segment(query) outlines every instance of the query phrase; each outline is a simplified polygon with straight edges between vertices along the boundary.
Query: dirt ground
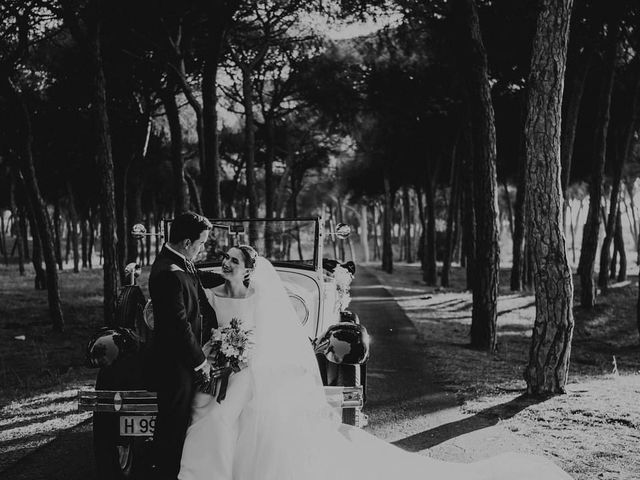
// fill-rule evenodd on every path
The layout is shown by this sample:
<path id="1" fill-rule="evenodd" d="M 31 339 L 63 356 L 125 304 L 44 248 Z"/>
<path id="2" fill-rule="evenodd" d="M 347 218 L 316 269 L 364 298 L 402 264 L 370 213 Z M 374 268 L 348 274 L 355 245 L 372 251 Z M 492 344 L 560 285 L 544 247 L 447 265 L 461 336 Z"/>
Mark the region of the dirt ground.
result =
<path id="1" fill-rule="evenodd" d="M 102 271 L 97 269 L 75 274 L 67 270 L 60 273 L 61 295 L 65 317 L 65 332 L 55 334 L 47 320 L 48 303 L 46 291 L 36 291 L 33 287 L 33 272 L 28 270 L 26 276 L 19 276 L 15 265 L 0 267 L 0 290 L 2 294 L 0 304 L 0 472 L 11 463 L 52 440 L 60 432 L 88 418 L 90 414 L 77 412 L 76 392 L 80 386 L 91 385 L 95 378 L 95 370 L 84 367 L 85 346 L 89 338 L 102 324 Z"/>
<path id="2" fill-rule="evenodd" d="M 369 265 L 417 327 L 422 340 L 429 345 L 427 354 L 443 388 L 456 394 L 464 411 L 493 418 L 532 445 L 534 450 L 547 454 L 578 480 L 605 479 L 640 479 L 640 465 L 636 452 L 640 437 L 640 352 L 635 311 L 638 292 L 637 277 L 624 284 L 614 285 L 608 295 L 599 297 L 597 308 L 592 312 L 575 309 L 576 321 L 567 394 L 541 401 L 524 398 L 523 369 L 527 361 L 534 314 L 534 300 L 531 294 L 513 294 L 503 287 L 499 297 L 498 352 L 494 356 L 467 348 L 471 313 L 471 293 L 464 291 L 464 272 L 454 268 L 452 288 L 436 289 L 422 285 L 418 264 L 396 264 L 393 276 L 386 274 L 376 265 Z M 66 318 L 66 332 L 54 335 L 45 321 L 47 310 L 46 292 L 33 291 L 33 276 L 19 277 L 13 268 L 0 267 L 0 428 L 0 470 L 15 458 L 47 442 L 58 432 L 87 418 L 88 414 L 75 412 L 75 389 L 82 385 L 90 385 L 96 371 L 84 367 L 84 349 L 87 339 L 101 324 L 101 271 L 62 272 L 60 278 Z M 508 283 L 507 271 L 500 274 L 504 284 Z"/>
<path id="3" fill-rule="evenodd" d="M 535 313 L 532 293 L 514 294 L 501 286 L 498 307 L 498 351 L 494 356 L 468 348 L 468 334 L 471 321 L 471 293 L 464 291 L 464 272 L 459 269 L 454 270 L 452 287 L 446 289 L 423 286 L 419 264 L 396 264 L 393 275 L 386 274 L 376 265 L 370 265 L 380 280 L 394 296 L 416 326 L 425 343 L 433 365 L 445 388 L 456 393 L 464 411 L 498 419 L 506 428 L 525 438 L 534 450 L 555 458 L 556 462 L 578 480 L 605 479 L 636 480 L 640 478 L 640 460 L 636 454 L 640 435 L 640 349 L 636 324 L 637 277 L 631 277 L 629 282 L 614 285 L 606 296 L 599 296 L 596 310 L 589 312 L 575 307 L 575 328 L 572 345 L 570 375 L 566 394 L 543 400 L 523 397 L 526 387 L 522 374 L 527 362 Z M 509 271 L 502 271 L 502 284 L 508 284 Z"/>

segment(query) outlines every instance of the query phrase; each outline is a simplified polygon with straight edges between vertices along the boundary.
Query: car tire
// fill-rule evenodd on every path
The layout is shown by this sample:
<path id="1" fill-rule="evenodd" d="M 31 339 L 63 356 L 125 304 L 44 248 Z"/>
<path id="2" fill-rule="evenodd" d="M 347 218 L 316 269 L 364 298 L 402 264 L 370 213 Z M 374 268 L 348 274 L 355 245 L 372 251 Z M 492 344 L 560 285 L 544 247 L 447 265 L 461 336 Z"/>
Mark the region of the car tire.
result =
<path id="1" fill-rule="evenodd" d="M 146 301 L 144 295 L 138 285 L 129 285 L 123 287 L 117 300 L 116 307 L 116 314 L 115 325 L 118 326 L 128 328 L 135 329 L 137 324 L 137 319 L 142 316 L 142 314 Z"/>
<path id="2" fill-rule="evenodd" d="M 132 478 L 134 469 L 135 455 L 136 451 L 134 438 L 120 438 L 119 433 L 119 418 L 117 414 L 96 412 L 93 417 L 93 428 L 94 450 L 95 457 L 97 478 L 100 480 L 105 480 L 112 479 L 116 480 Z"/>
<path id="3" fill-rule="evenodd" d="M 121 480 L 134 478 L 143 479 L 149 478 L 152 461 L 151 453 L 152 441 L 144 437 L 120 437 L 120 415 L 115 412 L 94 412 L 93 417 L 93 442 L 97 479 L 102 480 Z M 139 367 L 140 361 L 137 356 L 121 359 L 113 366 L 101 368 L 98 373 L 96 381 L 96 390 L 124 390 L 141 389 L 141 383 Z"/>

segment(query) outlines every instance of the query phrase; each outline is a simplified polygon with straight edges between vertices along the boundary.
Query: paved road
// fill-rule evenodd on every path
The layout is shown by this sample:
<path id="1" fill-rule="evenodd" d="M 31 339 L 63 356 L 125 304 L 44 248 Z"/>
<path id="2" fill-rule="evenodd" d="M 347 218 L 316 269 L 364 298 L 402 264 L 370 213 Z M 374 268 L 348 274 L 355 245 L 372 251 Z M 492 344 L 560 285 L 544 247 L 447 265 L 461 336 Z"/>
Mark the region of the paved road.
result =
<path id="1" fill-rule="evenodd" d="M 371 358 L 368 366 L 369 390 L 370 394 L 367 408 L 371 416 L 388 406 L 397 408 L 399 404 L 418 399 L 422 400 L 422 410 L 435 410 L 455 406 L 455 401 L 450 395 L 443 393 L 437 385 L 436 380 L 425 366 L 425 345 L 419 338 L 415 327 L 385 288 L 379 284 L 376 277 L 366 269 L 360 269 L 351 289 L 352 299 L 349 309 L 356 312 L 372 337 Z M 427 396 L 432 400 L 425 402 Z"/>
<path id="2" fill-rule="evenodd" d="M 407 444 L 407 438 L 419 429 L 426 430 L 431 428 L 429 416 L 446 410 L 457 409 L 457 403 L 454 395 L 441 389 L 431 372 L 426 354 L 427 347 L 412 323 L 389 293 L 368 269 L 360 268 L 351 289 L 352 297 L 350 309 L 357 313 L 372 337 L 371 356 L 368 367 L 369 397 L 365 410 L 370 418 L 370 431 L 383 438 L 400 443 L 403 448 L 414 450 L 422 450 L 447 439 L 434 431 L 432 439 L 423 439 L 418 445 Z"/>
<path id="3" fill-rule="evenodd" d="M 373 338 L 368 374 L 370 398 L 365 410 L 370 416 L 369 430 L 376 435 L 406 450 L 423 453 L 444 460 L 463 462 L 474 461 L 507 451 L 531 451 L 528 444 L 499 424 L 501 419 L 510 417 L 530 404 L 526 401 L 518 399 L 472 415 L 462 413 L 454 393 L 444 391 L 431 371 L 428 353 L 429 339 L 419 337 L 418 332 L 404 312 L 372 273 L 365 268 L 360 268 L 352 288 L 352 302 L 350 309 L 357 312 Z"/>

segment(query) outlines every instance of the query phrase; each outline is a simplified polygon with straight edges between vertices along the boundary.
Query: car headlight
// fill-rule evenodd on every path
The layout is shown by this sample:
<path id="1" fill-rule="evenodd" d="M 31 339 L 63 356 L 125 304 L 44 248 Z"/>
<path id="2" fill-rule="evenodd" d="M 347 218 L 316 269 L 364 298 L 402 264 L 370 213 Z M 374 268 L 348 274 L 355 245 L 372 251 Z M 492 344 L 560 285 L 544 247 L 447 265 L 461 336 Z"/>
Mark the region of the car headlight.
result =
<path id="1" fill-rule="evenodd" d="M 293 293 L 289 293 L 289 297 L 291 301 L 293 307 L 300 322 L 304 326 L 308 322 L 309 318 L 309 310 L 306 303 L 302 297 L 298 295 Z"/>

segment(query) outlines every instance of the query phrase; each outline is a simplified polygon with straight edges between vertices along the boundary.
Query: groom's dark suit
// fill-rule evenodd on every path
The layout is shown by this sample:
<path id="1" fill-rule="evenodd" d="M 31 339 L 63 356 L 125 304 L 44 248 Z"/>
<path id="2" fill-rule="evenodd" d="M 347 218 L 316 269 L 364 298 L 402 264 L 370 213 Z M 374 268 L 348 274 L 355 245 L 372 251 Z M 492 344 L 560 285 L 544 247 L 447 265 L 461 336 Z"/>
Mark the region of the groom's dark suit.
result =
<path id="1" fill-rule="evenodd" d="M 183 259 L 164 246 L 154 262 L 149 279 L 149 287 L 154 316 L 154 336 L 151 352 L 153 371 L 158 392 L 158 412 L 154 437 L 157 455 L 156 464 L 159 478 L 175 480 L 179 471 L 181 454 L 190 418 L 191 403 L 195 393 L 196 368 L 204 362 L 205 358 L 201 348 L 204 335 L 206 340 L 211 327 L 217 326 L 214 312 L 206 300 L 200 281 Z M 224 283 L 218 274 L 205 273 L 201 280 L 208 288 Z M 203 333 L 203 312 L 205 319 L 205 328 Z"/>

